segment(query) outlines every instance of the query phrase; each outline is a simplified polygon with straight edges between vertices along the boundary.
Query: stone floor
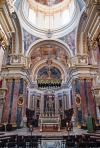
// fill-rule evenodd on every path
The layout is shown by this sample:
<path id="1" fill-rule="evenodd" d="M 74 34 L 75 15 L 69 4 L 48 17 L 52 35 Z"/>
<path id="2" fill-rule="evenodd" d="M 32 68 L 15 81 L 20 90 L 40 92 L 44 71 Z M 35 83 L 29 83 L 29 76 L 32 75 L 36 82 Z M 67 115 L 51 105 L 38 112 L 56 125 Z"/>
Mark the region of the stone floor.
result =
<path id="1" fill-rule="evenodd" d="M 34 128 L 32 132 L 30 132 L 28 128 L 24 128 L 18 129 L 14 131 L 8 132 L 3 132 L 5 136 L 6 135 L 11 135 L 9 134 L 13 135 L 11 134 L 25 135 L 36 135 L 45 136 L 43 137 L 48 136 L 46 137 L 50 136 L 48 137 L 53 136 L 55 137 L 58 136 L 56 137 L 60 136 L 73 135 L 77 135 L 86 134 L 87 132 L 87 130 L 80 129 L 76 127 L 74 127 L 73 130 L 68 133 L 66 130 L 67 129 L 62 129 L 61 131 L 57 132 L 40 132 L 39 128 Z"/>

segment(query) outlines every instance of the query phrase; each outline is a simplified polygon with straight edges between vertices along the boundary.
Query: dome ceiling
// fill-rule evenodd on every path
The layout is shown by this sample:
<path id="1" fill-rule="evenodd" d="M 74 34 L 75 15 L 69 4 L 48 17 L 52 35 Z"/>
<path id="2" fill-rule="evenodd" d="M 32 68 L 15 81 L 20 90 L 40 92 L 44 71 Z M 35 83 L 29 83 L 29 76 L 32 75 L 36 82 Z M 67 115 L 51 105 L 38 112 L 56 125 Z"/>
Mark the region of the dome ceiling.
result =
<path id="1" fill-rule="evenodd" d="M 29 13 L 28 18 L 31 24 L 39 28 L 39 29 L 48 30 L 48 29 L 50 30 L 54 30 L 62 27 L 70 22 L 73 16 L 75 9 L 75 1 L 73 0 L 49 0 L 51 1 L 45 0 L 39 0 L 31 1 L 33 0 L 28 0 L 29 4 Z M 39 2 L 36 2 L 37 1 Z"/>
<path id="2" fill-rule="evenodd" d="M 77 17 L 80 11 L 76 0 L 22 0 L 18 6 L 18 13 L 20 20 L 21 23 L 24 28 L 25 29 L 29 32 L 38 37 L 43 38 L 58 38 L 62 36 L 64 36 L 64 34 L 68 34 L 70 32 L 76 27 L 78 19 L 78 17 Z"/>
<path id="3" fill-rule="evenodd" d="M 63 0 L 34 0 L 37 2 L 41 4 L 49 6 L 53 6 L 53 5 L 61 3 Z"/>

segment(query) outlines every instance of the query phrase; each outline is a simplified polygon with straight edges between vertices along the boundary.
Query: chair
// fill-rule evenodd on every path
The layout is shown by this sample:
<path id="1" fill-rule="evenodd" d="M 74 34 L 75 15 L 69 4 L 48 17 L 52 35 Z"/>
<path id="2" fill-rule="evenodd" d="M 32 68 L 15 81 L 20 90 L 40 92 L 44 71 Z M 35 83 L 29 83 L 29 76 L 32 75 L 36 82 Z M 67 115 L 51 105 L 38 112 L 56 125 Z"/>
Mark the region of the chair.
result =
<path id="1" fill-rule="evenodd" d="M 32 142 L 32 140 L 30 136 L 25 136 L 24 139 L 25 144 L 26 142 L 26 147 L 29 146 L 30 142 Z"/>
<path id="2" fill-rule="evenodd" d="M 75 139 L 76 141 L 77 142 L 83 141 L 82 140 L 82 136 L 80 135 L 76 135 Z"/>
<path id="3" fill-rule="evenodd" d="M 29 147 L 32 148 L 38 148 L 38 143 L 36 142 L 30 142 Z"/>
<path id="4" fill-rule="evenodd" d="M 17 138 L 17 142 L 19 142 L 23 141 L 23 136 L 18 136 Z"/>
<path id="5" fill-rule="evenodd" d="M 7 124 L 6 129 L 7 131 L 11 131 L 12 129 L 12 124 Z"/>
<path id="6" fill-rule="evenodd" d="M 26 143 L 25 142 L 21 142 L 21 141 L 17 143 L 17 148 L 25 148 L 26 147 Z"/>
<path id="7" fill-rule="evenodd" d="M 79 148 L 88 148 L 87 145 L 87 143 L 85 142 L 83 143 L 79 143 Z"/>
<path id="8" fill-rule="evenodd" d="M 100 148 L 100 142 L 96 142 L 96 144 L 97 148 Z"/>
<path id="9" fill-rule="evenodd" d="M 32 140 L 30 136 L 25 136 L 24 138 L 25 142 L 31 142 Z"/>
<path id="10" fill-rule="evenodd" d="M 9 142 L 16 142 L 17 140 L 16 136 L 14 135 L 10 137 Z"/>
<path id="11" fill-rule="evenodd" d="M 8 148 L 12 148 L 16 147 L 16 143 L 14 142 L 9 142 L 8 144 Z"/>
<path id="12" fill-rule="evenodd" d="M 0 148 L 2 148 L 6 147 L 6 143 L 4 142 L 0 142 Z"/>
<path id="13" fill-rule="evenodd" d="M 74 142 L 68 142 L 67 144 L 66 142 L 66 146 L 68 146 L 68 148 L 72 148 L 76 145 L 75 144 Z"/>
<path id="14" fill-rule="evenodd" d="M 88 142 L 90 143 L 87 143 L 87 147 L 92 147 L 90 148 L 94 147 L 92 148 L 96 147 L 97 148 L 96 143 L 92 142 Z"/>

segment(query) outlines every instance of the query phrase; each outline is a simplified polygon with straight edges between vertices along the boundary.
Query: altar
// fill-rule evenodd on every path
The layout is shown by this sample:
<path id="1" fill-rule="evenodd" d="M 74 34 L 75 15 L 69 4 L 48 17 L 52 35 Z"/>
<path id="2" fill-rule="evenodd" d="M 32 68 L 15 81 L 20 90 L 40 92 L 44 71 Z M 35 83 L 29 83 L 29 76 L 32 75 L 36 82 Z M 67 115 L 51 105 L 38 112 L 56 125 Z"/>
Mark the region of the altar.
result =
<path id="1" fill-rule="evenodd" d="M 47 132 L 56 131 L 60 131 L 60 120 L 59 116 L 55 116 L 54 114 L 54 116 L 50 116 L 42 115 L 41 117 L 40 115 L 39 121 L 40 131 L 43 132 Z"/>

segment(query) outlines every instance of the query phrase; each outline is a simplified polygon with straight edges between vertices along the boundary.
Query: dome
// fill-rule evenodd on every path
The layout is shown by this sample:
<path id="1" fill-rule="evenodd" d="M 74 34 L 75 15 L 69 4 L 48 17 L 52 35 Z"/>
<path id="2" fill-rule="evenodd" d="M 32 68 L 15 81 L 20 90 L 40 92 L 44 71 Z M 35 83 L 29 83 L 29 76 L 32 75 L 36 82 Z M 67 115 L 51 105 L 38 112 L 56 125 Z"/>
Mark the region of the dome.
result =
<path id="1" fill-rule="evenodd" d="M 64 0 L 34 0 L 37 2 L 44 5 L 50 6 L 58 4 L 62 2 Z"/>
<path id="2" fill-rule="evenodd" d="M 57 1 L 57 0 L 50 1 L 46 1 L 38 0 L 34 1 L 28 0 L 29 6 L 29 12 L 27 17 L 30 23 L 34 26 L 40 29 L 45 30 L 55 30 L 60 28 L 68 24 L 71 20 L 74 14 L 75 10 L 75 1 L 73 0 L 66 0 L 60 1 L 62 0 Z"/>
<path id="3" fill-rule="evenodd" d="M 47 3 L 41 0 L 22 0 L 17 6 L 19 18 L 22 25 L 27 31 L 41 38 L 41 37 L 44 38 L 50 37 L 49 38 L 53 37 L 58 38 L 58 36 L 61 37 L 61 36 L 70 32 L 74 29 L 77 24 L 78 17 L 77 17 L 80 11 L 79 8 L 78 4 L 76 0 L 59 0 L 47 1 Z"/>

